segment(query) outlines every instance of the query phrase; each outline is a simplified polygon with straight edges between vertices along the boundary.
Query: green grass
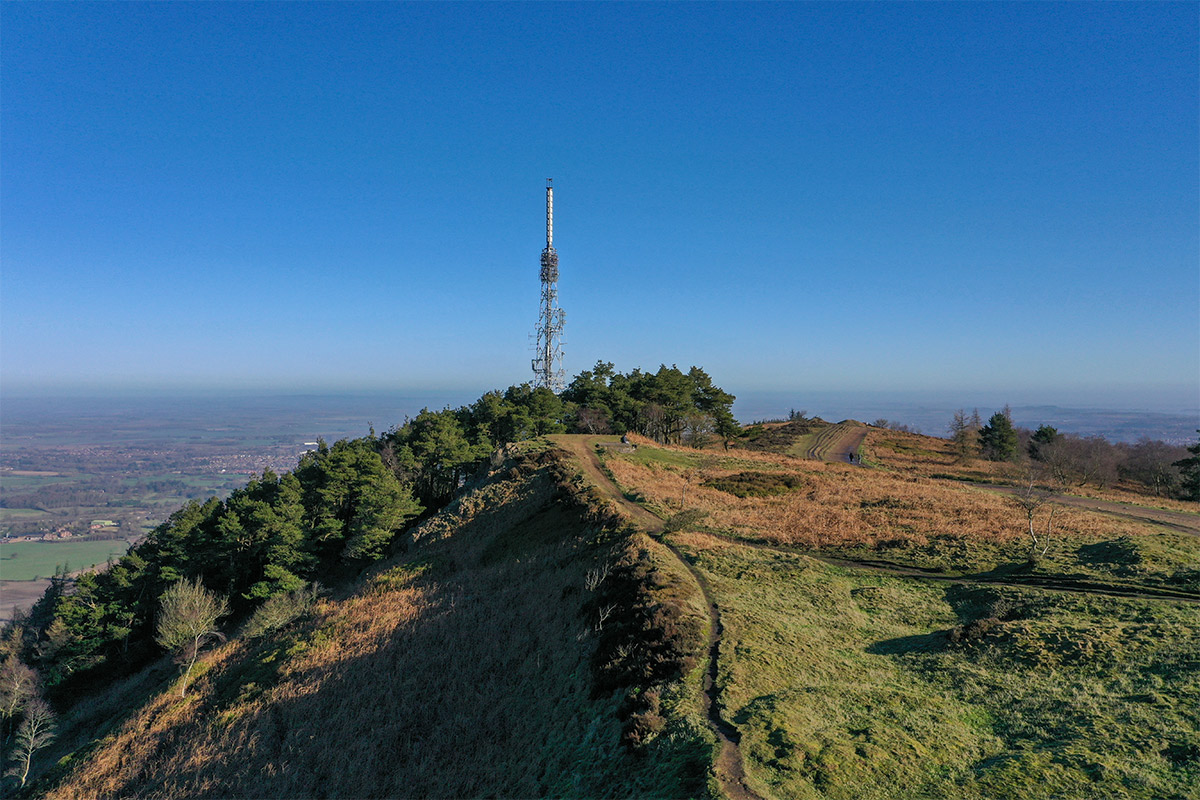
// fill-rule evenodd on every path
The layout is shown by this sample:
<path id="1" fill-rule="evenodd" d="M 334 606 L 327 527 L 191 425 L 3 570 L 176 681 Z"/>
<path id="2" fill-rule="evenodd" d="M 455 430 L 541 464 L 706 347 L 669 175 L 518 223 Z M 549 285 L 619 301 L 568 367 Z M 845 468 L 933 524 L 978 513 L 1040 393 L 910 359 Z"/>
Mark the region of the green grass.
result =
<path id="1" fill-rule="evenodd" d="M 33 520 L 48 516 L 48 512 L 37 509 L 9 508 L 0 508 L 0 523 Z"/>
<path id="2" fill-rule="evenodd" d="M 1014 588 L 946 586 L 823 565 L 805 557 L 732 546 L 696 552 L 697 564 L 709 577 L 726 631 L 718 667 L 725 715 L 740 728 L 749 777 L 764 796 L 803 798 L 1140 798 L 1193 797 L 1200 782 L 1200 642 L 1196 606 Z M 991 630 L 955 642 L 949 634 L 970 621 L 998 617 Z"/>
<path id="3" fill-rule="evenodd" d="M 52 577 L 58 565 L 66 564 L 72 570 L 82 569 L 106 562 L 110 557 L 117 558 L 124 555 L 129 546 L 128 542 L 121 540 L 103 540 L 99 541 L 27 542 L 0 543 L 0 580 L 24 581 Z"/>
<path id="4" fill-rule="evenodd" d="M 741 498 L 754 497 L 766 497 L 785 493 L 802 485 L 802 480 L 797 476 L 793 475 L 755 471 L 748 471 L 706 481 L 704 485 Z"/>
<path id="5" fill-rule="evenodd" d="M 77 483 L 92 476 L 76 474 L 67 475 L 63 474 L 48 476 L 13 475 L 7 472 L 0 472 L 0 485 L 6 490 L 11 491 L 38 488 L 54 484 L 69 483 Z"/>
<path id="6" fill-rule="evenodd" d="M 691 452 L 686 452 L 642 446 L 632 453 L 620 454 L 619 457 L 628 459 L 634 462 L 648 466 L 653 465 L 689 468 L 699 468 L 705 461 L 706 457 L 701 451 Z"/>
<path id="7" fill-rule="evenodd" d="M 1029 545 L 1023 540 L 1004 543 L 935 536 L 928 544 L 879 549 L 862 547 L 829 549 L 829 554 L 841 557 L 873 560 L 880 559 L 950 574 L 990 573 L 997 577 L 1010 574 L 1026 577 L 1060 578 L 1123 585 L 1170 588 L 1181 591 L 1200 593 L 1200 539 L 1164 529 L 1154 533 L 1105 539 L 1092 536 L 1063 535 L 1056 538 L 1046 555 L 1033 564 L 1028 563 Z"/>

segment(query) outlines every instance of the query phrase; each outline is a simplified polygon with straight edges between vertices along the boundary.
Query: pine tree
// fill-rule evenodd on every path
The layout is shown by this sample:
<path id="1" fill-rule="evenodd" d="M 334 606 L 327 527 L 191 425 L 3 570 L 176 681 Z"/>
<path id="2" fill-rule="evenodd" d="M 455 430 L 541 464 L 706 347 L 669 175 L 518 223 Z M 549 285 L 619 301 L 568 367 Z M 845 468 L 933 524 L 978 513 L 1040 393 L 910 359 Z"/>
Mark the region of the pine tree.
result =
<path id="1" fill-rule="evenodd" d="M 1182 473 L 1181 488 L 1181 496 L 1185 499 L 1196 501 L 1200 501 L 1200 441 L 1186 449 L 1193 455 L 1175 462 L 1174 466 L 1179 467 Z"/>
<path id="2" fill-rule="evenodd" d="M 981 428 L 979 434 L 980 447 L 984 456 L 990 460 L 997 461 L 1009 461 L 1015 459 L 1018 449 L 1018 437 L 1009 417 L 1004 412 L 997 412 L 989 419 L 988 423 Z"/>

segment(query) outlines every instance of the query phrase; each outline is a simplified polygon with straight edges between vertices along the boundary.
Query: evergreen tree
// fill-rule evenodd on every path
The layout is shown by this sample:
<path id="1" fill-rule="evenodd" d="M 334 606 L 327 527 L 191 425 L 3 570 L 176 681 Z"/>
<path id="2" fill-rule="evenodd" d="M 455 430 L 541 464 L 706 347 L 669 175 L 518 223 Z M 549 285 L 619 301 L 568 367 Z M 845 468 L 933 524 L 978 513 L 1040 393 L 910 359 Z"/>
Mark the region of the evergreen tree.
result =
<path id="1" fill-rule="evenodd" d="M 1174 462 L 1174 466 L 1179 467 L 1182 473 L 1180 494 L 1183 499 L 1200 501 L 1200 440 L 1196 444 L 1188 447 L 1188 452 L 1192 454 L 1190 457 Z"/>
<path id="2" fill-rule="evenodd" d="M 1018 437 L 1009 417 L 1004 412 L 997 412 L 989 419 L 988 423 L 981 428 L 979 434 L 980 447 L 984 456 L 990 460 L 997 461 L 1008 461 L 1015 460 L 1018 450 Z"/>

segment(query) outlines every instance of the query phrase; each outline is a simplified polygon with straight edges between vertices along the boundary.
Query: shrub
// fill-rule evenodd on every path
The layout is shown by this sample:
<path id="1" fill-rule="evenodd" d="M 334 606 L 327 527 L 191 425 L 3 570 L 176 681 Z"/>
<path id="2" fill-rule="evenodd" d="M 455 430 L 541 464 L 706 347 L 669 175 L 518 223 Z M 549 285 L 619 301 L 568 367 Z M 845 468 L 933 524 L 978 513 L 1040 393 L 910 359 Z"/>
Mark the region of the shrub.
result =
<path id="1" fill-rule="evenodd" d="M 242 632 L 245 637 L 250 638 L 262 637 L 289 624 L 309 612 L 315 603 L 320 587 L 318 583 L 314 582 L 306 586 L 287 593 L 272 596 L 257 609 L 245 625 Z"/>
<path id="2" fill-rule="evenodd" d="M 665 533 L 669 533 L 696 527 L 709 513 L 700 509 L 687 509 L 671 516 L 665 523 L 663 529 Z"/>
<path id="3" fill-rule="evenodd" d="M 958 642 L 982 639 L 991 631 L 1002 624 L 1000 619 L 996 617 L 989 617 L 972 621 L 964 625 L 956 627 L 950 631 L 949 637 L 952 642 Z"/>
<path id="4" fill-rule="evenodd" d="M 802 482 L 799 476 L 788 474 L 757 472 L 743 472 L 706 481 L 704 485 L 742 498 L 755 497 L 765 497 L 783 494 L 800 486 Z"/>

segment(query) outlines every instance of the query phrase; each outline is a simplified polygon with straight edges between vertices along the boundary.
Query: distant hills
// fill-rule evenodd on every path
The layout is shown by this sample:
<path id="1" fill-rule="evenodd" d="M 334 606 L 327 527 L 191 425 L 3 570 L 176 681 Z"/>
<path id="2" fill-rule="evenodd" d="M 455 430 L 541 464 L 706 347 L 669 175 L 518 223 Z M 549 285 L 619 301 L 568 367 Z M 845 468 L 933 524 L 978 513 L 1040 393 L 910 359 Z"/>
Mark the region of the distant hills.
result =
<path id="1" fill-rule="evenodd" d="M 807 410 L 810 414 L 832 419 L 852 418 L 869 422 L 882 417 L 904 424 L 933 436 L 946 436 L 948 425 L 955 410 L 961 407 L 969 411 L 975 406 L 965 402 L 957 405 L 864 399 L 848 393 L 836 395 L 834 403 L 822 395 L 810 400 L 802 393 L 762 392 L 742 392 L 733 410 L 742 422 L 787 417 L 789 410 Z M 1174 413 L 1147 411 L 1044 405 L 1013 405 L 1012 410 L 1013 422 L 1018 426 L 1034 429 L 1043 424 L 1051 425 L 1062 432 L 1085 436 L 1100 435 L 1112 442 L 1137 442 L 1140 438 L 1158 439 L 1174 445 L 1194 443 L 1200 423 L 1200 411 Z M 1004 404 L 1002 398 L 996 406 L 978 405 L 979 411 L 985 418 Z"/>

